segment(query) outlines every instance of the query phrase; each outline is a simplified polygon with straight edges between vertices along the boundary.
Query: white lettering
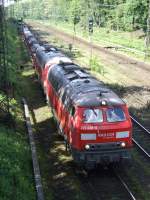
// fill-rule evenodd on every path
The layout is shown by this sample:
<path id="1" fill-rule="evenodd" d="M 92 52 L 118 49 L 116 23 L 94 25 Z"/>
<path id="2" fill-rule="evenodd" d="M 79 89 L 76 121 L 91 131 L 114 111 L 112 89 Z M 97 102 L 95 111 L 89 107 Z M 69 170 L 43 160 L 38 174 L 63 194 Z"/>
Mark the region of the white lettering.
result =
<path id="1" fill-rule="evenodd" d="M 99 130 L 99 127 L 98 126 L 94 126 L 90 125 L 92 126 L 81 126 L 81 130 Z"/>
<path id="2" fill-rule="evenodd" d="M 100 133 L 99 132 L 98 137 L 105 138 L 111 138 L 115 137 L 115 133 Z"/>

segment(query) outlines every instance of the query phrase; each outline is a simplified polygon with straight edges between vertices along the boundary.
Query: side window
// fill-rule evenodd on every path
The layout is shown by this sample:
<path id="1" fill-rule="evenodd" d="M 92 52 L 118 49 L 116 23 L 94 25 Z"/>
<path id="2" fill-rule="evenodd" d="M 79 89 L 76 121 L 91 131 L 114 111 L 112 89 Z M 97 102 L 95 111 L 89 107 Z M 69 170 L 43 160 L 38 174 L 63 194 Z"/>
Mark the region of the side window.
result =
<path id="1" fill-rule="evenodd" d="M 70 113 L 73 117 L 75 113 L 75 107 L 73 105 L 70 110 Z"/>
<path id="2" fill-rule="evenodd" d="M 65 92 L 65 90 L 62 94 L 62 95 L 61 99 L 63 104 L 64 104 L 66 95 Z"/>
<path id="3" fill-rule="evenodd" d="M 52 83 L 52 80 L 51 71 L 49 71 L 48 78 L 49 82 Z"/>
<path id="4" fill-rule="evenodd" d="M 58 84 L 56 77 L 55 79 L 55 74 L 53 70 L 53 68 L 49 73 L 49 75 L 48 80 L 49 80 L 56 91 L 58 90 L 58 88 L 59 82 Z"/>
<path id="5" fill-rule="evenodd" d="M 41 68 L 43 68 L 42 57 L 41 53 L 40 55 L 39 53 L 39 59 L 38 60 Z"/>
<path id="6" fill-rule="evenodd" d="M 58 83 L 54 77 L 53 82 L 54 83 L 52 83 L 56 91 L 58 90 Z"/>
<path id="7" fill-rule="evenodd" d="M 65 96 L 64 106 L 69 110 L 70 104 L 70 98 L 69 100 L 68 95 Z"/>

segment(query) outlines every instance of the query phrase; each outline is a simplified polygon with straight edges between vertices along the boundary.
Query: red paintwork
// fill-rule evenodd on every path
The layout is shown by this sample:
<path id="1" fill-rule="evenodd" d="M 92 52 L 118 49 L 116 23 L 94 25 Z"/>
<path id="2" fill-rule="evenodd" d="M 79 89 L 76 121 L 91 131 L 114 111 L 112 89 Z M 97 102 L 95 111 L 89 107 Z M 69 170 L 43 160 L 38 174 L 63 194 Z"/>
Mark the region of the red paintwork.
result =
<path id="1" fill-rule="evenodd" d="M 93 143 L 119 142 L 122 141 L 126 142 L 126 146 L 127 148 L 132 147 L 132 136 L 131 138 L 132 129 L 131 120 L 129 116 L 128 110 L 125 105 L 121 106 L 125 113 L 127 119 L 123 122 L 114 122 L 116 123 L 107 122 L 106 117 L 105 111 L 107 107 L 103 106 L 99 107 L 99 109 L 102 109 L 104 118 L 104 122 L 100 123 L 83 123 L 82 121 L 83 117 L 83 110 L 86 108 L 80 107 L 76 107 L 76 112 L 73 118 L 65 108 L 57 95 L 54 90 L 51 84 L 47 81 L 47 94 L 51 103 L 52 108 L 55 110 L 55 115 L 68 139 L 68 140 L 72 147 L 73 147 L 79 150 L 83 150 L 86 144 Z M 95 133 L 97 134 L 97 138 L 96 140 L 92 140 L 82 141 L 80 138 L 81 133 Z M 130 133 L 129 138 L 117 139 L 116 140 L 115 134 L 118 130 L 118 132 L 123 131 L 130 131 Z M 100 133 L 114 133 L 114 136 L 110 138 L 102 137 L 98 137 L 99 132 Z"/>

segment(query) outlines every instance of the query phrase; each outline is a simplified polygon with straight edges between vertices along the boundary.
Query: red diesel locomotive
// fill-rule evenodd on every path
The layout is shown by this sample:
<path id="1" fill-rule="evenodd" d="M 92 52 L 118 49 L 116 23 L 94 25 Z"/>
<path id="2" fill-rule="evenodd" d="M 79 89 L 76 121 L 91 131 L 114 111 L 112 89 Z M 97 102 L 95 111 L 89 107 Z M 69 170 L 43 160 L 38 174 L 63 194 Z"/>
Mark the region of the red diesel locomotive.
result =
<path id="1" fill-rule="evenodd" d="M 132 146 L 132 126 L 128 110 L 125 104 L 113 91 L 105 87 L 103 83 L 97 80 L 75 64 L 65 63 L 61 63 L 51 66 L 49 69 L 47 79 L 47 98 L 53 110 L 54 115 L 57 120 L 60 133 L 63 135 L 68 146 L 72 153 L 74 160 L 81 165 L 90 166 L 100 163 L 103 164 L 108 164 L 114 162 L 118 162 L 122 160 L 130 158 L 128 151 Z"/>
<path id="2" fill-rule="evenodd" d="M 57 50 L 52 48 L 47 50 L 43 47 L 36 47 L 38 49 L 31 53 L 34 58 L 35 62 L 34 61 L 35 68 L 43 86 L 47 99 L 50 104 L 58 125 L 59 132 L 63 137 L 75 161 L 80 165 L 88 167 L 93 167 L 97 164 L 106 164 L 123 161 L 124 160 L 130 159 L 130 155 L 129 151 L 132 146 L 132 125 L 128 110 L 126 105 L 111 89 L 107 88 L 104 84 L 93 77 L 79 66 L 73 63 L 69 58 L 65 57 L 62 53 Z M 35 44 L 33 43 L 30 47 L 31 50 Z"/>

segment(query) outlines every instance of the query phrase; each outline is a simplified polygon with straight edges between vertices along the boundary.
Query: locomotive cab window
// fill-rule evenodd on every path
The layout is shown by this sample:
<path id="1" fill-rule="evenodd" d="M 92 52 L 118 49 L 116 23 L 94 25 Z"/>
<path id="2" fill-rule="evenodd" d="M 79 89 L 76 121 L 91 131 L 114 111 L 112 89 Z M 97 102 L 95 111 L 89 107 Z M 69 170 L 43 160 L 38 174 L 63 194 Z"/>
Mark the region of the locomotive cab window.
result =
<path id="1" fill-rule="evenodd" d="M 83 122 L 86 123 L 96 123 L 103 122 L 103 117 L 102 110 L 98 109 L 85 109 L 83 115 Z"/>
<path id="2" fill-rule="evenodd" d="M 108 123 L 109 122 L 119 122 L 127 120 L 126 119 L 124 111 L 120 108 L 110 108 L 106 110 L 106 115 Z"/>

